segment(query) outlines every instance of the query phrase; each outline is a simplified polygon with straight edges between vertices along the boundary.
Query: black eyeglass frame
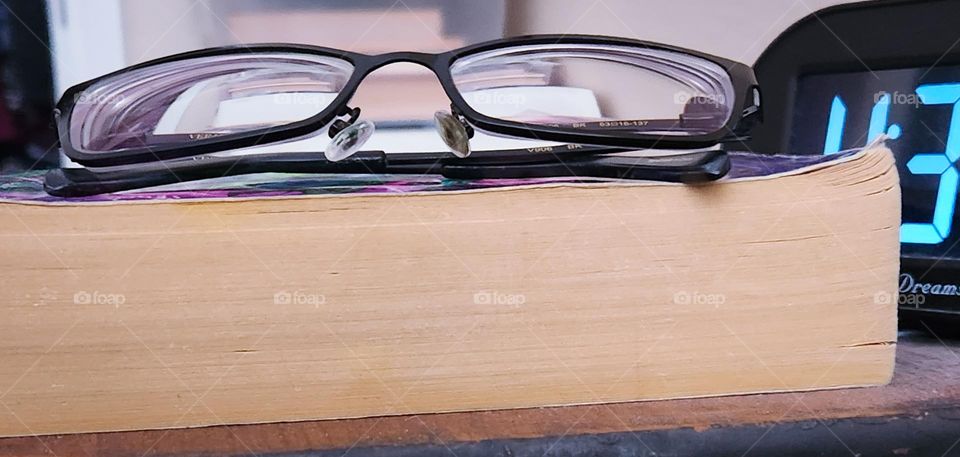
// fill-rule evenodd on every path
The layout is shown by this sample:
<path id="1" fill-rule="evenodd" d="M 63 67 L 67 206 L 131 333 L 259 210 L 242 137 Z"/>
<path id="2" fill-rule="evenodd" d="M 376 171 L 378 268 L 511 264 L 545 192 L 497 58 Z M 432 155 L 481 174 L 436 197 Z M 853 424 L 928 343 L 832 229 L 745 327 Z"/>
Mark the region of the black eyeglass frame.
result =
<path id="1" fill-rule="evenodd" d="M 401 62 L 419 64 L 433 71 L 450 100 L 454 110 L 476 129 L 495 134 L 536 140 L 626 148 L 695 149 L 710 147 L 724 142 L 741 140 L 744 133 L 762 118 L 759 88 L 753 69 L 741 63 L 699 52 L 667 45 L 632 39 L 584 35 L 534 35 L 490 41 L 439 54 L 404 52 L 370 55 L 315 46 L 295 44 L 264 44 L 221 47 L 183 53 L 142 63 L 77 85 L 67 90 L 58 104 L 55 114 L 62 149 L 67 157 L 84 166 L 99 167 L 126 165 L 182 158 L 287 141 L 310 135 L 320 131 L 339 117 L 349 115 L 348 104 L 367 75 L 383 66 Z M 484 115 L 471 108 L 458 91 L 450 71 L 451 66 L 459 59 L 487 51 L 527 45 L 550 45 L 554 44 L 580 44 L 629 46 L 683 53 L 710 61 L 724 68 L 730 77 L 736 98 L 733 112 L 723 127 L 709 134 L 679 136 L 637 133 L 582 131 L 504 120 Z M 109 151 L 87 151 L 75 148 L 71 139 L 71 120 L 78 97 L 90 86 L 143 68 L 195 58 L 241 54 L 255 54 L 262 52 L 298 53 L 343 59 L 354 66 L 353 73 L 339 94 L 325 110 L 315 116 L 285 125 L 195 140 L 189 144 L 165 144 Z"/>

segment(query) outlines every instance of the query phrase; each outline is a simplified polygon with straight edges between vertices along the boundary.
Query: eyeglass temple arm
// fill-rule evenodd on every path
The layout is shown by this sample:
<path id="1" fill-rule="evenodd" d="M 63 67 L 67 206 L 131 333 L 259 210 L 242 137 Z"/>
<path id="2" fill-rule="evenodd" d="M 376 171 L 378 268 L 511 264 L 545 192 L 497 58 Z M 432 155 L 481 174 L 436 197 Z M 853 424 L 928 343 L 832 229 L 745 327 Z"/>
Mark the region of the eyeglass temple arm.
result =
<path id="1" fill-rule="evenodd" d="M 458 158 L 448 153 L 385 153 L 381 151 L 362 151 L 340 162 L 326 161 L 320 153 L 303 153 L 263 154 L 240 156 L 203 156 L 198 158 L 101 169 L 71 168 L 52 170 L 45 176 L 44 188 L 49 195 L 64 197 L 80 197 L 199 180 L 258 173 L 347 174 L 438 174 L 454 179 L 557 177 L 570 176 L 652 180 L 695 183 L 715 180 L 725 175 L 730 165 L 726 152 L 714 150 L 669 156 L 631 157 L 602 155 L 628 151 L 633 149 L 568 145 L 563 146 L 495 151 L 478 151 L 466 159 Z"/>
<path id="2" fill-rule="evenodd" d="M 459 160 L 468 163 L 520 163 L 532 161 L 556 160 L 558 156 L 621 152 L 628 149 L 619 148 L 566 145 L 548 147 L 494 151 L 477 151 L 472 158 L 459 159 L 449 153 L 400 153 L 388 155 L 381 151 L 361 151 L 342 161 L 332 162 L 325 159 L 321 153 L 278 153 L 240 156 L 202 156 L 194 158 L 107 168 L 68 168 L 52 170 L 45 175 L 44 186 L 47 193 L 54 196 L 75 197 L 122 191 L 199 180 L 258 173 L 386 174 L 439 174 L 441 162 L 447 160 Z"/>
<path id="3" fill-rule="evenodd" d="M 585 123 L 574 123 L 546 124 L 552 127 L 576 130 L 580 129 L 619 132 L 654 134 L 661 132 L 675 130 L 681 127 L 688 129 L 699 129 L 698 134 L 705 134 L 716 130 L 716 121 L 708 118 L 699 118 L 697 119 L 689 119 L 683 122 L 677 122 L 676 120 L 660 119 L 617 120 L 613 121 L 593 121 Z M 743 141 L 749 139 L 748 129 L 742 128 L 737 128 L 721 139 L 720 142 L 730 142 Z"/>

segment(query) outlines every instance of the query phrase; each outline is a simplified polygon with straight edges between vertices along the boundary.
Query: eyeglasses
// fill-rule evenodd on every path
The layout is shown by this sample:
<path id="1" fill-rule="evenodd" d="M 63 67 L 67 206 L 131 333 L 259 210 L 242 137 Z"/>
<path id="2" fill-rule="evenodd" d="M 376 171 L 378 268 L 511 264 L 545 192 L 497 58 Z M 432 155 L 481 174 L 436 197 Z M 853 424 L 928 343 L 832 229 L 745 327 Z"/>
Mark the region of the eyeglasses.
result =
<path id="1" fill-rule="evenodd" d="M 54 195 L 78 196 L 247 173 L 436 173 L 453 179 L 573 176 L 700 182 L 721 178 L 730 166 L 725 153 L 716 150 L 657 157 L 626 157 L 618 153 L 640 149 L 702 149 L 742 139 L 761 118 L 759 90 L 753 71 L 743 64 L 688 50 L 635 40 L 590 36 L 531 36 L 490 42 L 440 54 L 401 52 L 374 56 L 304 45 L 263 45 L 207 49 L 148 62 L 75 86 L 66 92 L 56 111 L 61 146 L 66 156 L 87 168 L 55 170 L 47 176 L 47 191 Z M 451 110 L 435 113 L 436 128 L 450 151 L 439 153 L 390 153 L 360 150 L 374 132 L 374 123 L 362 119 L 360 108 L 348 105 L 364 78 L 376 69 L 398 61 L 420 64 L 434 71 L 451 103 Z M 471 151 L 470 142 L 477 130 L 493 135 L 563 143 L 567 145 L 511 150 Z M 247 148 L 291 142 L 326 134 L 332 139 L 324 152 L 258 154 L 241 152 Z"/>

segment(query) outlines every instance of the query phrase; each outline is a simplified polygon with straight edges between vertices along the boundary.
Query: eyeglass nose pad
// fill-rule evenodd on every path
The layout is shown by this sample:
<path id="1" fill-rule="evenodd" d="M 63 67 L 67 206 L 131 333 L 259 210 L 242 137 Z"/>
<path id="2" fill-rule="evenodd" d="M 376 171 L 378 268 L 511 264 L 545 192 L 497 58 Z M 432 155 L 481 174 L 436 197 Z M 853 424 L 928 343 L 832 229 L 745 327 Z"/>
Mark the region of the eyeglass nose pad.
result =
<path id="1" fill-rule="evenodd" d="M 447 111 L 437 111 L 434 116 L 436 129 L 438 133 L 454 155 L 461 158 L 465 158 L 469 156 L 471 152 L 469 140 L 470 140 L 470 134 L 459 118 Z"/>
<path id="2" fill-rule="evenodd" d="M 344 128 L 334 136 L 326 148 L 324 154 L 327 160 L 333 162 L 337 162 L 345 159 L 358 152 L 375 132 L 375 125 L 369 121 L 365 120 L 356 122 Z"/>

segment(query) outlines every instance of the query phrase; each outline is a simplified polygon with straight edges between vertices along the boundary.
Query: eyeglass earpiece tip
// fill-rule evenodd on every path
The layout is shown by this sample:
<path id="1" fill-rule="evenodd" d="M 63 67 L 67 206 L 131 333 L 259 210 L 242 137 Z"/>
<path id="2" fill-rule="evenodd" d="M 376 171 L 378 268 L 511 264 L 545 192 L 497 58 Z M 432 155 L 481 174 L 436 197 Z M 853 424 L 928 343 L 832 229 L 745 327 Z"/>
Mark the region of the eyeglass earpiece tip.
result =
<path id="1" fill-rule="evenodd" d="M 470 134 L 459 118 L 448 111 L 437 111 L 434 116 L 435 124 L 438 133 L 453 154 L 461 158 L 465 158 L 469 156 L 471 152 L 470 145 Z"/>
<path id="2" fill-rule="evenodd" d="M 334 136 L 325 150 L 324 154 L 327 160 L 334 162 L 343 160 L 357 153 L 375 132 L 375 125 L 369 121 L 365 120 L 356 122 L 344 128 Z"/>

